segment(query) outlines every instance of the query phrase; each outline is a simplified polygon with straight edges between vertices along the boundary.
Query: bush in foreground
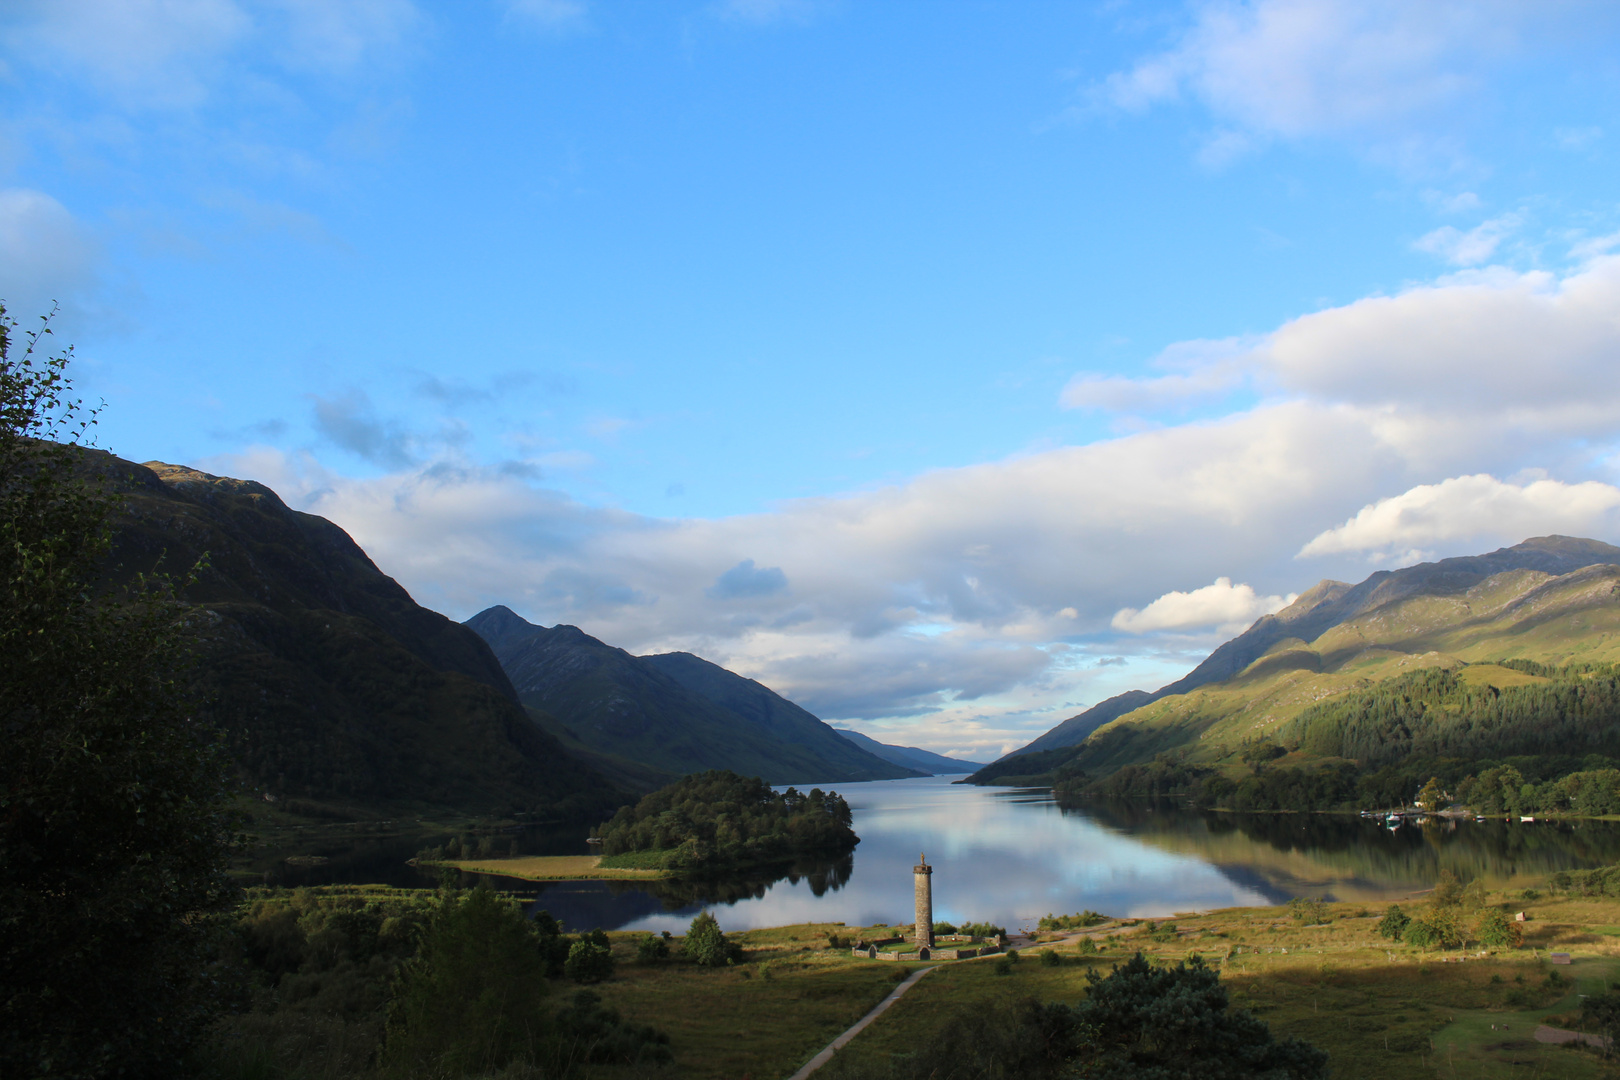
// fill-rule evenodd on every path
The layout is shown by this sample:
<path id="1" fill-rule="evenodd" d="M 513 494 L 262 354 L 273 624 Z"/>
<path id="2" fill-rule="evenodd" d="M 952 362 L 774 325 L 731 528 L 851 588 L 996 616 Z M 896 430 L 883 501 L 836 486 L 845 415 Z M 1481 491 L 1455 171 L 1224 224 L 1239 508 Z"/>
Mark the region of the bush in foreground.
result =
<path id="1" fill-rule="evenodd" d="M 1193 1077 L 1209 1080 L 1326 1080 L 1327 1054 L 1298 1039 L 1275 1040 L 1266 1024 L 1246 1011 L 1229 1009 L 1227 994 L 1216 973 L 1197 959 L 1171 967 L 1154 967 L 1139 954 L 1106 977 L 1089 974 L 1089 997 L 1075 1005 L 1028 1000 L 1012 1005 L 967 1008 L 952 1016 L 910 1056 L 875 1066 L 836 1056 L 824 1072 L 828 1080 L 1055 1080 L 1060 1077 L 1094 1077 L 1103 1080 Z"/>
<path id="2" fill-rule="evenodd" d="M 683 952 L 690 959 L 703 966 L 719 967 L 734 963 L 741 958 L 741 948 L 734 943 L 726 940 L 714 916 L 705 910 L 693 920 L 684 941 Z"/>
<path id="3" fill-rule="evenodd" d="M 481 886 L 463 897 L 446 891 L 433 914 L 416 956 L 400 968 L 381 1059 L 386 1072 L 401 1076 L 467 1075 L 496 1070 L 515 1062 L 534 1063 L 542 1056 L 546 1039 L 542 1003 L 548 989 L 538 933 L 516 904 Z"/>

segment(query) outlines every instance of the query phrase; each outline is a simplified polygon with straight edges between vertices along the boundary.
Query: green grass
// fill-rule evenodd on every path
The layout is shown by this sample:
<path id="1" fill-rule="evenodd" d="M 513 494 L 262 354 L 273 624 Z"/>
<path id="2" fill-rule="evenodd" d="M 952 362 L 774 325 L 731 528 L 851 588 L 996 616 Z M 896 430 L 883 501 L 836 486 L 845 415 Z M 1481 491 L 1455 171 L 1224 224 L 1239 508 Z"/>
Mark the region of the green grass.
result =
<path id="1" fill-rule="evenodd" d="M 1356 918 L 1360 905 L 1328 905 L 1334 921 L 1321 928 L 1302 928 L 1288 919 L 1286 908 L 1235 909 L 1177 918 L 1178 934 L 1173 941 L 1155 940 L 1141 926 L 1111 926 L 1087 933 L 1107 951 L 1099 957 L 1081 957 L 1074 939 L 1040 948 L 1055 948 L 1064 961 L 1057 967 L 1042 966 L 1034 949 L 1002 975 L 993 960 L 952 963 L 923 980 L 848 1046 L 839 1057 L 855 1070 L 907 1053 L 964 1010 L 1024 997 L 1071 1002 L 1085 995 L 1087 970 L 1104 974 L 1137 950 L 1169 964 L 1197 953 L 1220 968 L 1234 1007 L 1251 1009 L 1280 1036 L 1298 1036 L 1329 1052 L 1335 1077 L 1400 1080 L 1421 1076 L 1491 1080 L 1497 1077 L 1581 1078 L 1610 1075 L 1593 1052 L 1534 1041 L 1537 1024 L 1567 1026 L 1578 1022 L 1579 993 L 1596 993 L 1620 976 L 1620 942 L 1602 932 L 1620 915 L 1620 900 L 1567 898 L 1534 902 L 1525 948 L 1479 958 L 1476 949 L 1430 953 L 1380 940 L 1373 931 L 1379 913 Z M 1573 965 L 1554 968 L 1545 961 L 1551 948 L 1572 952 Z M 1550 987 L 1544 980 L 1552 970 L 1576 983 Z"/>
<path id="2" fill-rule="evenodd" d="M 827 949 L 827 935 L 855 933 L 838 924 L 810 924 L 727 935 L 748 950 L 743 964 L 714 970 L 678 962 L 643 964 L 634 961 L 634 944 L 643 934 L 609 934 L 619 966 L 614 979 L 595 987 L 606 1003 L 638 1023 L 650 1023 L 669 1034 L 676 1059 L 675 1076 L 697 1080 L 735 1080 L 739 1077 L 771 1078 L 787 1076 L 882 1000 L 914 967 L 853 958 Z"/>
<path id="3" fill-rule="evenodd" d="M 606 861 L 590 855 L 566 856 L 523 856 L 505 859 L 448 860 L 443 862 L 417 865 L 442 865 L 453 866 L 467 872 L 486 873 L 528 880 L 651 880 L 672 876 L 670 872 L 662 869 L 602 865 Z"/>

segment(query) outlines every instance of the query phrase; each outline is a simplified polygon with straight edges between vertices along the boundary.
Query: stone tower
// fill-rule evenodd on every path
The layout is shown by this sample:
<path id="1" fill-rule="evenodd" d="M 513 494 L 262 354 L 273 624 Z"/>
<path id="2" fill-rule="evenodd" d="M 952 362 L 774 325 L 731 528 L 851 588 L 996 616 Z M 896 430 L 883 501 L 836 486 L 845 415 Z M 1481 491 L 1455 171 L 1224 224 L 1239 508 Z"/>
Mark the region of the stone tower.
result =
<path id="1" fill-rule="evenodd" d="M 932 947 L 934 941 L 933 932 L 931 880 L 932 869 L 926 862 L 925 856 L 920 853 L 919 862 L 914 868 L 915 922 L 914 940 L 917 948 Z"/>

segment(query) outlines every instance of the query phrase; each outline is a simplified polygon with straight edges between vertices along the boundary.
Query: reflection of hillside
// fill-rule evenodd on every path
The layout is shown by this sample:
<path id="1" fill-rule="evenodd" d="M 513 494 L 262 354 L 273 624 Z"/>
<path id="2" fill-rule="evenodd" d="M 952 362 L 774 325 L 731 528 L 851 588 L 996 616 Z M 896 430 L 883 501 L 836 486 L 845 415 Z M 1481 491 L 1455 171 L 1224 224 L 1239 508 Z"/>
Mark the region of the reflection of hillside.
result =
<path id="1" fill-rule="evenodd" d="M 761 899 L 774 884 L 784 880 L 795 886 L 804 879 L 814 896 L 820 897 L 828 891 L 841 889 L 849 880 L 853 867 L 853 856 L 846 856 L 839 860 L 829 862 L 817 861 L 796 862 L 767 872 L 749 871 L 730 873 L 723 877 L 666 879 L 640 884 L 633 887 L 657 895 L 667 910 L 676 910 L 695 905 L 732 904 L 749 899 Z"/>
<path id="2" fill-rule="evenodd" d="M 1391 831 L 1378 822 L 1345 816 L 1314 814 L 1241 815 L 1189 810 L 1169 802 L 1089 802 L 1063 811 L 1082 815 L 1103 827 L 1167 851 L 1192 856 L 1215 865 L 1235 881 L 1274 896 L 1329 893 L 1340 900 L 1376 901 L 1430 887 L 1444 868 L 1467 880 L 1481 878 L 1491 887 L 1522 886 L 1562 870 L 1620 863 L 1620 824 L 1609 822 L 1511 824 L 1501 821 L 1410 825 Z"/>

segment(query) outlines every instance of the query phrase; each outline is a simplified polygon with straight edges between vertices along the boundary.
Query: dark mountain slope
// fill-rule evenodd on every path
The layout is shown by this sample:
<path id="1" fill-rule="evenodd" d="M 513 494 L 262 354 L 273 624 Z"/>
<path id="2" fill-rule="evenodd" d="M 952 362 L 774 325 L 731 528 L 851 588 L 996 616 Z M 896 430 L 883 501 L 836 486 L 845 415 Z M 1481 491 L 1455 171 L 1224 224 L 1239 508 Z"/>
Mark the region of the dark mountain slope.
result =
<path id="1" fill-rule="evenodd" d="M 873 762 L 873 757 L 907 772 L 925 773 L 894 761 L 851 742 L 819 718 L 755 680 L 748 679 L 690 653 L 678 652 L 640 658 L 693 692 L 728 709 L 779 741 L 811 749 L 822 759 L 848 772 L 851 778 L 878 778 L 867 774 L 884 767 Z"/>
<path id="2" fill-rule="evenodd" d="M 1310 643 L 1339 626 L 1417 597 L 1450 598 L 1461 596 L 1493 576 L 1511 571 L 1529 571 L 1559 577 L 1590 566 L 1620 563 L 1620 548 L 1600 541 L 1554 535 L 1532 539 L 1482 555 L 1451 558 L 1392 571 L 1378 571 L 1357 585 L 1323 580 L 1282 611 L 1261 618 L 1244 633 L 1220 646 L 1188 675 L 1150 694 L 1135 691 L 1113 698 L 1063 722 L 1027 746 L 975 774 L 974 782 L 994 782 L 1003 776 L 1027 776 L 1050 771 L 1051 763 L 1044 755 L 1038 762 L 1017 762 L 1017 757 L 1080 745 L 1098 729 L 1131 712 L 1164 699 L 1237 677 L 1269 652 L 1293 640 Z M 1277 663 L 1299 659 L 1292 650 Z"/>
<path id="3" fill-rule="evenodd" d="M 984 767 L 982 763 L 952 758 L 917 748 L 882 743 L 863 734 L 849 729 L 833 728 L 838 734 L 871 753 L 895 764 L 933 775 L 941 775 L 965 773 Z"/>
<path id="4" fill-rule="evenodd" d="M 488 640 L 524 703 L 549 715 L 585 748 L 677 775 L 722 767 L 774 783 L 825 783 L 897 778 L 914 773 L 859 750 L 811 715 L 762 686 L 688 654 L 638 658 L 567 625 L 545 628 L 530 624 L 500 605 L 476 615 L 465 624 Z"/>
<path id="5" fill-rule="evenodd" d="M 343 813 L 431 805 L 470 812 L 522 813 L 546 818 L 587 817 L 622 801 L 600 776 L 569 759 L 556 740 L 530 721 L 488 645 L 465 628 L 414 603 L 405 590 L 378 569 L 344 531 L 325 519 L 291 510 L 265 486 L 156 462 L 143 466 L 97 455 L 94 461 L 126 495 L 117 525 L 111 576 L 117 579 L 156 569 L 181 576 L 206 552 L 207 564 L 183 596 L 202 610 L 196 621 L 201 692 L 206 710 L 224 729 L 247 782 L 269 796 L 342 808 Z"/>

